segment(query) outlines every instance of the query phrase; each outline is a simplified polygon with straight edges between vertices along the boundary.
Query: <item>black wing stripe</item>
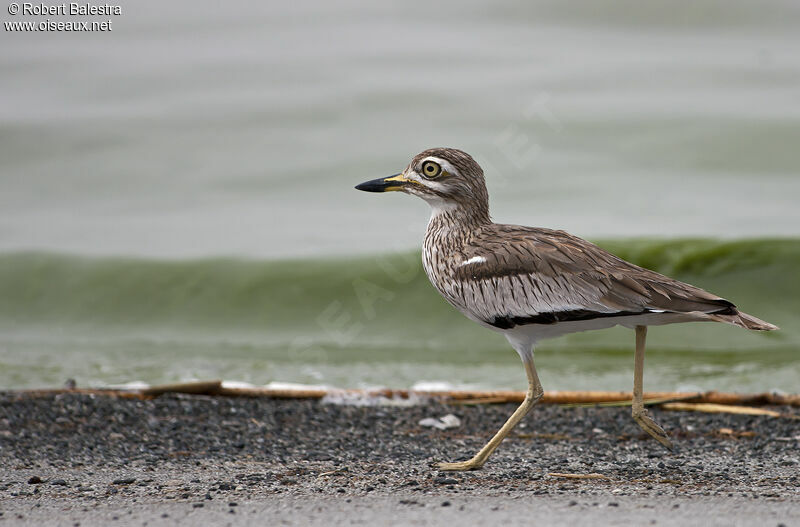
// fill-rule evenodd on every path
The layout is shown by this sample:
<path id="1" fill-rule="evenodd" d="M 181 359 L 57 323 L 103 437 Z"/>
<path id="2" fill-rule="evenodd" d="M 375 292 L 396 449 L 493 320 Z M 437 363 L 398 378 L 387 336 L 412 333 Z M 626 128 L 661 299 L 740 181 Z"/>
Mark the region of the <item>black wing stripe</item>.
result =
<path id="1" fill-rule="evenodd" d="M 545 312 L 530 316 L 512 316 L 496 317 L 487 323 L 499 329 L 509 329 L 519 326 L 535 324 L 549 325 L 561 322 L 583 321 L 601 318 L 640 315 L 651 313 L 663 313 L 663 310 L 647 309 L 640 311 L 626 311 L 602 312 L 580 309 L 549 312 Z M 729 306 L 724 306 L 719 310 L 710 312 L 710 314 L 731 314 L 736 312 L 735 308 L 732 304 Z"/>
<path id="2" fill-rule="evenodd" d="M 637 312 L 629 311 L 605 312 L 599 312 L 579 309 L 577 310 L 568 310 L 553 312 L 545 312 L 530 316 L 512 316 L 496 317 L 492 321 L 488 321 L 489 324 L 500 329 L 509 329 L 519 326 L 534 324 L 539 324 L 548 325 L 560 322 L 581 321 L 609 317 L 627 316 L 645 314 L 651 311 L 646 310 Z"/>

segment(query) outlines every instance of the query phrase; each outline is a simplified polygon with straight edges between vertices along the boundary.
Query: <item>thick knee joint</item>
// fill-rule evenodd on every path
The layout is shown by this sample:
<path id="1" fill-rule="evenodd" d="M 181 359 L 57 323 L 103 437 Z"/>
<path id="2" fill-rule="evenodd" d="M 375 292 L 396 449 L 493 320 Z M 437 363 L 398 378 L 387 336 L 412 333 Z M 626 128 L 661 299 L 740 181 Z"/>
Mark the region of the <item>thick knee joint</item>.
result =
<path id="1" fill-rule="evenodd" d="M 529 389 L 526 398 L 529 400 L 530 404 L 536 404 L 542 399 L 544 392 L 541 386 L 537 387 L 533 387 Z"/>

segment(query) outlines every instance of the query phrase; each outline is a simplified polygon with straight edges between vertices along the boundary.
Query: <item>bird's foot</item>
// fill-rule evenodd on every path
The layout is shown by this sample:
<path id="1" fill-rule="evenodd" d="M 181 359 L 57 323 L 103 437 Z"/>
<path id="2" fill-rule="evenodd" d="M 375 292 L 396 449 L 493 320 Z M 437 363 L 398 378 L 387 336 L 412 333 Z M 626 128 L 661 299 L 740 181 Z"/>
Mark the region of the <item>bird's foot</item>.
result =
<path id="1" fill-rule="evenodd" d="M 484 461 L 479 461 L 474 458 L 467 461 L 461 462 L 441 462 L 435 464 L 436 468 L 443 471 L 466 471 L 479 469 L 483 465 Z"/>
<path id="2" fill-rule="evenodd" d="M 669 450 L 673 450 L 673 445 L 668 436 L 661 426 L 659 426 L 644 410 L 640 413 L 634 413 L 633 418 L 643 430 Z"/>

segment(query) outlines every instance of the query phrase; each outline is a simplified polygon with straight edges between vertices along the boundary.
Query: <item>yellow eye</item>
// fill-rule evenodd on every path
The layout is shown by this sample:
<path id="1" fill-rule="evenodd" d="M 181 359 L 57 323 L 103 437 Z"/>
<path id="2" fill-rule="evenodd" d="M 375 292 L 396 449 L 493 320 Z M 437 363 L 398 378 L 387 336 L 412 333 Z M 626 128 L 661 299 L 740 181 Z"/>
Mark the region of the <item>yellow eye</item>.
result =
<path id="1" fill-rule="evenodd" d="M 440 175 L 442 171 L 441 166 L 433 161 L 426 161 L 422 166 L 422 175 L 426 178 L 434 178 Z"/>

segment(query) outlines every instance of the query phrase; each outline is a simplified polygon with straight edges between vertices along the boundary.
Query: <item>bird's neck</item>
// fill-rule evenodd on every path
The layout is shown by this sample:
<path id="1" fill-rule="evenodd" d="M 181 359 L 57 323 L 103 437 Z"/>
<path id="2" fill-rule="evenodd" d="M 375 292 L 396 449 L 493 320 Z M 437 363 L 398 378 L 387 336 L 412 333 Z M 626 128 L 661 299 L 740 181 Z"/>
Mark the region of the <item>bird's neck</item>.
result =
<path id="1" fill-rule="evenodd" d="M 435 243 L 453 248 L 460 246 L 468 240 L 476 230 L 491 223 L 487 207 L 479 208 L 468 208 L 453 205 L 437 206 L 432 204 L 432 213 L 427 228 L 425 239 L 425 244 Z"/>

